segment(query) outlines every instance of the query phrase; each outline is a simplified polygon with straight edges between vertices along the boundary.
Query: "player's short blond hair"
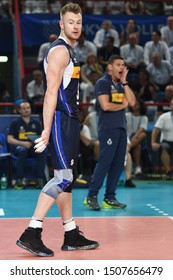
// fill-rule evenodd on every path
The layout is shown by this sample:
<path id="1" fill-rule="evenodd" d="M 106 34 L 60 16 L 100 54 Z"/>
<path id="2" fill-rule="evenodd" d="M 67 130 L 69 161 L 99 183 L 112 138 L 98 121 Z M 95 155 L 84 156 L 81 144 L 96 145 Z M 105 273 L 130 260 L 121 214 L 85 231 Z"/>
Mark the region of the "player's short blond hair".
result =
<path id="1" fill-rule="evenodd" d="M 82 14 L 82 10 L 80 6 L 76 3 L 68 2 L 70 3 L 68 3 L 64 6 L 61 8 L 60 13 L 60 18 L 63 18 L 61 17 L 67 13 L 67 12 L 71 12 L 75 14 L 80 14 L 78 13 Z"/>

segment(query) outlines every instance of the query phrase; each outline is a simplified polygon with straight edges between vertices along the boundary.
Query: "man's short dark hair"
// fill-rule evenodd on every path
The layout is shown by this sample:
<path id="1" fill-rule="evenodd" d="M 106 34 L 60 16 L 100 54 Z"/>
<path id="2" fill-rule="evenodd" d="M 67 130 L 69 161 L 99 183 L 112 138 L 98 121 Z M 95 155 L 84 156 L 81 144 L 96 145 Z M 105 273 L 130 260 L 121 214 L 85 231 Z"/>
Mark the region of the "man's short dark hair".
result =
<path id="1" fill-rule="evenodd" d="M 108 61 L 108 64 L 113 64 L 115 60 L 123 60 L 124 62 L 124 60 L 121 56 L 117 55 L 111 55 Z"/>

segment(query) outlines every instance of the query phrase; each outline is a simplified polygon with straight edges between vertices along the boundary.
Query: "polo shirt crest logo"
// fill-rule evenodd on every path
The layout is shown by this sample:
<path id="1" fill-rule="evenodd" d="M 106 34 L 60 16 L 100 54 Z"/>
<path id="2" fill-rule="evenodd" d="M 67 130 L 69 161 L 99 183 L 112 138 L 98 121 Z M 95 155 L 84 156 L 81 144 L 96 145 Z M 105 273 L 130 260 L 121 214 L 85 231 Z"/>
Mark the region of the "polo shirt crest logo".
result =
<path id="1" fill-rule="evenodd" d="M 108 146 L 109 145 L 112 145 L 112 139 L 110 137 L 107 141 Z"/>
<path id="2" fill-rule="evenodd" d="M 34 124 L 32 124 L 32 129 L 35 129 L 36 127 L 36 125 Z"/>

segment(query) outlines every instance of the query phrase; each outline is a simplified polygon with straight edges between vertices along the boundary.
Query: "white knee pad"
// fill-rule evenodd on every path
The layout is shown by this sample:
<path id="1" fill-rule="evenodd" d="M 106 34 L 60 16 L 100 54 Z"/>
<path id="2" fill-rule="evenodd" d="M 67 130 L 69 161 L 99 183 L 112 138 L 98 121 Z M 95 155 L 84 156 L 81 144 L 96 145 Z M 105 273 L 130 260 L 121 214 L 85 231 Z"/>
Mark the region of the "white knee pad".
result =
<path id="1" fill-rule="evenodd" d="M 57 198 L 58 194 L 62 192 L 71 184 L 73 180 L 73 176 L 72 169 L 63 169 L 61 170 L 54 170 L 54 177 L 46 184 L 42 190 L 45 193 L 51 197 L 55 199 Z"/>

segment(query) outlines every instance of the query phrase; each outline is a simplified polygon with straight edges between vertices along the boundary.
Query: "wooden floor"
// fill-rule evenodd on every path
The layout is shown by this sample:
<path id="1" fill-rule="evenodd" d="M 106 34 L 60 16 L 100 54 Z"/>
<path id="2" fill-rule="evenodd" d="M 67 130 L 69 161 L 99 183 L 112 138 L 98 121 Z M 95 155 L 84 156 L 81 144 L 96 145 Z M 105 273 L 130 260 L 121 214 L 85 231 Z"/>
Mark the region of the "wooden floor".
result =
<path id="1" fill-rule="evenodd" d="M 108 210 L 94 211 L 90 210 L 83 205 L 83 201 L 87 193 L 87 189 L 73 189 L 73 212 L 76 222 L 84 233 L 86 237 L 98 241 L 100 245 L 96 250 L 64 252 L 60 250 L 63 242 L 63 229 L 61 220 L 56 205 L 53 205 L 44 222 L 43 235 L 43 240 L 46 245 L 53 250 L 55 254 L 52 260 L 173 260 L 173 199 L 173 181 L 136 181 L 137 187 L 133 189 L 129 189 L 124 187 L 119 187 L 117 194 L 117 198 L 122 202 L 127 203 L 127 208 L 120 210 Z M 0 190 L 0 230 L 1 234 L 0 243 L 0 260 L 30 260 L 41 259 L 18 247 L 15 243 L 21 234 L 28 225 L 29 220 L 33 213 L 36 202 L 40 191 L 29 187 L 21 191 L 17 191 L 13 189 Z M 104 185 L 99 194 L 99 203 L 101 204 L 104 193 Z"/>
<path id="2" fill-rule="evenodd" d="M 97 249 L 93 250 L 64 252 L 60 250 L 63 240 L 63 235 L 62 226 L 60 218 L 49 218 L 45 219 L 43 238 L 46 245 L 54 251 L 55 255 L 50 259 L 59 260 L 141 260 L 173 260 L 173 221 L 166 217 L 125 217 L 123 218 L 115 217 L 105 218 L 96 218 L 76 218 L 77 223 L 88 238 L 99 241 L 100 245 Z M 28 223 L 28 219 L 5 219 L 0 222 L 3 229 L 1 232 L 1 241 L 3 241 L 0 246 L 0 260 L 29 260 L 38 259 L 38 257 L 34 256 L 30 253 L 16 246 L 15 243 Z"/>

